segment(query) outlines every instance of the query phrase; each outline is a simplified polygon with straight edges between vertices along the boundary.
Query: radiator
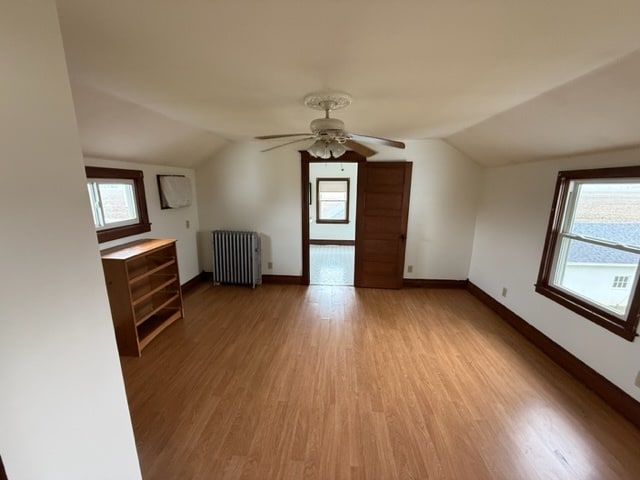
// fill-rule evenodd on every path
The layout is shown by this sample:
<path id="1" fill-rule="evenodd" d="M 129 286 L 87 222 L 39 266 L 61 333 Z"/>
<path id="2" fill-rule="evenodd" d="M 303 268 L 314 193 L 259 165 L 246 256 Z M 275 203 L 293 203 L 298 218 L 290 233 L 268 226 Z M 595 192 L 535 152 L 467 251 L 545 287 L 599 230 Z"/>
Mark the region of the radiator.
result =
<path id="1" fill-rule="evenodd" d="M 213 256 L 213 282 L 219 284 L 251 285 L 253 287 L 262 283 L 261 262 L 261 243 L 259 235 L 255 232 L 216 230 L 212 232 Z"/>

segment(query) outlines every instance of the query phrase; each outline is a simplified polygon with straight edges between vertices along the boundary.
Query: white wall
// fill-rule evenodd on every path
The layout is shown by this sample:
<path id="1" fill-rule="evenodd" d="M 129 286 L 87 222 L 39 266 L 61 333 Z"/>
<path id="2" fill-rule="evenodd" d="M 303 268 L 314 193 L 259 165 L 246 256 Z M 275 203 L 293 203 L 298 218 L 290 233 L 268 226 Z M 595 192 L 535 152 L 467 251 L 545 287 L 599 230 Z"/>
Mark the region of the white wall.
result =
<path id="1" fill-rule="evenodd" d="M 10 480 L 141 479 L 140 472 L 93 224 L 87 198 L 84 170 L 54 1 L 33 1 L 15 0 L 3 2 L 0 18 L 0 42 L 2 53 L 0 116 L 0 217 L 2 221 L 0 257 L 3 279 L 0 295 L 0 451 Z"/>
<path id="2" fill-rule="evenodd" d="M 467 156 L 441 140 L 407 140 L 405 150 L 375 146 L 379 153 L 370 160 L 407 160 L 413 162 L 413 166 L 406 249 L 404 278 L 463 280 L 467 278 L 471 259 L 477 204 L 481 188 L 482 168 Z M 409 265 L 413 265 L 413 273 L 406 272 Z"/>
<path id="3" fill-rule="evenodd" d="M 263 274 L 298 275 L 302 274 L 301 255 L 301 198 L 299 146 L 288 146 L 263 153 L 259 150 L 275 143 L 253 141 L 229 145 L 197 169 L 198 199 L 201 232 L 199 246 L 201 268 L 211 272 L 211 258 L 208 231 L 217 228 L 227 228 L 256 230 L 263 234 Z M 413 140 L 407 142 L 407 150 L 383 149 L 372 160 L 408 160 L 413 162 L 413 171 L 406 258 L 406 265 L 414 265 L 413 274 L 404 273 L 406 278 L 447 279 L 466 279 L 470 262 L 481 168 L 466 156 L 440 140 Z M 272 271 L 265 268 L 269 261 L 274 262 Z"/>
<path id="4" fill-rule="evenodd" d="M 197 176 L 198 205 L 200 222 L 199 243 L 200 266 L 204 271 L 212 272 L 210 231 L 216 229 L 248 230 L 260 232 L 262 238 L 262 270 L 264 274 L 301 275 L 301 202 L 299 153 L 292 148 L 284 148 L 263 153 L 259 150 L 265 146 L 257 142 L 237 142 L 229 145 L 196 170 Z M 269 261 L 273 262 L 273 270 L 266 269 Z"/>
<path id="5" fill-rule="evenodd" d="M 469 277 L 472 282 L 522 317 L 539 330 L 635 398 L 640 400 L 640 390 L 632 384 L 640 367 L 640 341 L 628 342 L 539 294 L 534 292 L 558 170 L 565 170 L 639 164 L 640 149 L 567 158 L 488 169 L 485 173 L 485 180 L 477 218 L 472 260 Z M 500 297 L 503 286 L 508 288 L 507 298 Z"/>
<path id="6" fill-rule="evenodd" d="M 172 238 L 177 240 L 177 249 L 180 279 L 182 285 L 199 274 L 197 247 L 198 213 L 195 173 L 194 169 L 116 161 L 89 157 L 85 157 L 85 165 L 90 166 L 142 170 L 144 177 L 144 184 L 151 231 L 143 234 L 128 237 L 100 244 L 100 250 L 132 241 L 141 238 Z M 193 192 L 192 206 L 176 209 L 161 209 L 156 175 L 169 174 L 183 175 L 190 178 Z M 186 227 L 188 221 L 190 227 Z"/>
<path id="7" fill-rule="evenodd" d="M 309 178 L 312 185 L 312 203 L 309 207 L 310 218 L 309 231 L 310 239 L 353 240 L 355 240 L 356 211 L 357 191 L 357 163 L 317 163 L 313 162 L 309 164 Z M 325 224 L 316 222 L 317 194 L 317 178 L 349 178 L 349 224 Z"/>

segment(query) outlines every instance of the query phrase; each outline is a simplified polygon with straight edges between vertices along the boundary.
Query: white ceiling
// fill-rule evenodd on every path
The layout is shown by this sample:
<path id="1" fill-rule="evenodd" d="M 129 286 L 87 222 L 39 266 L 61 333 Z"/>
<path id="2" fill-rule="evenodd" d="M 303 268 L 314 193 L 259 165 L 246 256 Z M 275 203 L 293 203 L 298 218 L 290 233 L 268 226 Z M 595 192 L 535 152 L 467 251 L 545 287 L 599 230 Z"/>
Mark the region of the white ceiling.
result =
<path id="1" fill-rule="evenodd" d="M 625 103 L 623 89 L 637 100 L 637 86 L 625 76 L 638 68 L 637 55 L 618 61 L 640 48 L 640 1 L 567 0 L 551 2 L 535 0 L 436 1 L 410 0 L 326 0 L 320 3 L 297 0 L 182 0 L 57 0 L 60 20 L 84 149 L 90 153 L 140 161 L 161 155 L 171 121 L 183 137 L 213 134 L 200 144 L 213 151 L 227 139 L 243 139 L 265 134 L 303 132 L 319 112 L 305 108 L 301 100 L 309 92 L 328 88 L 347 91 L 354 97 L 353 105 L 336 113 L 352 132 L 403 139 L 443 137 L 485 165 L 529 160 L 537 156 L 615 147 L 617 142 L 640 143 L 640 134 L 606 135 L 593 139 L 593 125 L 584 116 L 600 115 L 596 104 L 587 109 L 581 101 L 585 94 L 548 92 L 595 70 L 602 76 L 594 85 L 608 90 L 596 93 L 600 96 L 612 94 L 628 107 L 621 118 L 626 120 L 640 116 L 640 102 Z M 552 139 L 543 151 L 530 148 L 542 137 L 527 134 L 532 122 L 553 129 L 549 122 L 580 127 L 582 118 L 586 130 L 570 143 Z M 174 164 L 195 165 L 204 154 L 199 148 L 180 156 L 188 141 L 169 154 L 180 157 Z M 137 127 L 144 133 L 146 144 L 128 146 Z M 490 149 L 499 139 L 513 137 L 518 141 L 500 145 L 496 153 Z M 500 114 L 515 108 L 515 120 L 504 121 Z M 611 82 L 602 67 L 614 61 Z M 118 112 L 119 128 L 105 111 Z M 554 102 L 567 102 L 566 108 L 552 109 Z M 617 68 L 631 58 L 627 70 Z M 622 124 L 611 117 L 610 127 Z"/>
<path id="2" fill-rule="evenodd" d="M 194 167 L 228 142 L 224 138 L 212 132 L 183 123 L 149 110 L 138 105 L 104 93 L 92 87 L 76 82 L 71 83 L 81 143 L 85 155 L 89 157 L 105 158 L 132 162 L 189 167 Z"/>
<path id="3" fill-rule="evenodd" d="M 616 62 L 554 89 L 476 125 L 448 137 L 447 141 L 483 164 L 489 166 L 567 155 L 636 146 L 640 145 L 640 50 Z"/>

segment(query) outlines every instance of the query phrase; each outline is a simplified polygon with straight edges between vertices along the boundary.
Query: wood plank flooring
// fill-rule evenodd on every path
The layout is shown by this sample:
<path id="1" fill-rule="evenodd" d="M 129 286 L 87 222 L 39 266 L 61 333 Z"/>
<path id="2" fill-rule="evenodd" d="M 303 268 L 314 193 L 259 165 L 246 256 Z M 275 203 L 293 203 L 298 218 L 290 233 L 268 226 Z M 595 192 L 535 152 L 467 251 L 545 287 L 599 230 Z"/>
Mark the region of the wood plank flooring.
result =
<path id="1" fill-rule="evenodd" d="M 509 479 L 640 479 L 640 432 L 528 343 L 466 291 L 414 289 L 393 291 L 344 287 L 263 285 L 256 289 L 202 284 L 185 297 L 186 318 L 170 327 L 144 350 L 142 358 L 121 359 L 144 480 L 197 479 Z"/>

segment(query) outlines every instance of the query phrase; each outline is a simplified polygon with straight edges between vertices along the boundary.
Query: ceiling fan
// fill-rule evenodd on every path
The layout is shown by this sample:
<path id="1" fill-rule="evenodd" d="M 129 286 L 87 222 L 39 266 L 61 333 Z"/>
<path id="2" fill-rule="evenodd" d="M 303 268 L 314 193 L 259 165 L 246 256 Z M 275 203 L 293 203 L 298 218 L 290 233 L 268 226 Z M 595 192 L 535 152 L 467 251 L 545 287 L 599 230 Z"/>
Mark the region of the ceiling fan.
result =
<path id="1" fill-rule="evenodd" d="M 384 138 L 346 132 L 344 122 L 336 118 L 330 118 L 330 112 L 346 107 L 351 104 L 351 96 L 344 92 L 318 92 L 307 95 L 304 100 L 305 106 L 326 112 L 324 118 L 314 119 L 310 125 L 311 133 L 300 133 L 259 136 L 254 138 L 261 140 L 294 137 L 306 137 L 264 149 L 262 153 L 268 151 L 295 143 L 311 140 L 315 140 L 307 150 L 313 157 L 327 159 L 332 157 L 337 158 L 344 154 L 349 149 L 368 157 L 378 152 L 359 142 L 374 143 L 404 149 L 406 145 L 402 142 Z"/>

